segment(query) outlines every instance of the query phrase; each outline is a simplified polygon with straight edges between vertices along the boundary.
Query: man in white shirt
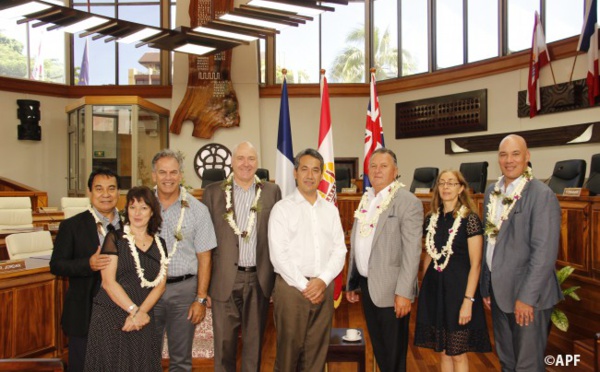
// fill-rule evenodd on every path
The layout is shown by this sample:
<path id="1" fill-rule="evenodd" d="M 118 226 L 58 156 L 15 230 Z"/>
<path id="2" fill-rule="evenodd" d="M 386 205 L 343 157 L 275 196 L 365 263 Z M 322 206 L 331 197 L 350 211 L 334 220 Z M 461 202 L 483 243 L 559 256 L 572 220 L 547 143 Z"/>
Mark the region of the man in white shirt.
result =
<path id="1" fill-rule="evenodd" d="M 297 190 L 274 205 L 269 221 L 269 234 L 270 256 L 274 269 L 277 274 L 273 292 L 275 325 L 277 337 L 277 350 L 274 371 L 322 371 L 325 363 L 334 308 L 333 303 L 334 278 L 341 272 L 345 261 L 346 249 L 341 221 L 336 207 L 318 196 L 317 189 L 322 177 L 324 162 L 322 157 L 315 149 L 307 149 L 300 152 L 295 159 L 294 176 L 297 182 Z"/>

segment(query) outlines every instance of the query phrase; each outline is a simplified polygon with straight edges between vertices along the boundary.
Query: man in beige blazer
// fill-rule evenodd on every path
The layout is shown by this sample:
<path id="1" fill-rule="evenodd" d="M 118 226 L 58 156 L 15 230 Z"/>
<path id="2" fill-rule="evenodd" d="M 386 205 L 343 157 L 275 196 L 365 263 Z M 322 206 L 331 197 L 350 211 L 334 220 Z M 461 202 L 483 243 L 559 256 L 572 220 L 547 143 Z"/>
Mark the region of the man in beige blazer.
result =
<path id="1" fill-rule="evenodd" d="M 373 187 L 364 194 L 355 215 L 351 238 L 351 249 L 346 298 L 351 303 L 357 302 L 359 297 L 356 291 L 361 290 L 363 297 L 363 308 L 376 360 L 382 372 L 406 371 L 406 357 L 408 345 L 408 329 L 411 306 L 417 293 L 417 276 L 422 246 L 423 207 L 421 201 L 411 193 L 403 189 L 397 178 L 398 173 L 396 156 L 391 150 L 383 148 L 372 153 L 369 166 L 369 178 Z"/>
<path id="2" fill-rule="evenodd" d="M 242 360 L 242 371 L 259 371 L 261 362 L 261 349 L 271 293 L 274 283 L 274 272 L 269 256 L 269 249 L 267 233 L 269 216 L 273 205 L 281 199 L 281 192 L 276 184 L 259 180 L 255 175 L 258 164 L 258 153 L 250 142 L 243 142 L 234 148 L 232 163 L 233 173 L 226 181 L 209 185 L 204 191 L 203 200 L 210 212 L 217 238 L 217 246 L 212 253 L 212 274 L 209 292 L 212 301 L 215 360 L 215 371 L 236 371 L 237 339 L 241 327 L 243 343 Z"/>

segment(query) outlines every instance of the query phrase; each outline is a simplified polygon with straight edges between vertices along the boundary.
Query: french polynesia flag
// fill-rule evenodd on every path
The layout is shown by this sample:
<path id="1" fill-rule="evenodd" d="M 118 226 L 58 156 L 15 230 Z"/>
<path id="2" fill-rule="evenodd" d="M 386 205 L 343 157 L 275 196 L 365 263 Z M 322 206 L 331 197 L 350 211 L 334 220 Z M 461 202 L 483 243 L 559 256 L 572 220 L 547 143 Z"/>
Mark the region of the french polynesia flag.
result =
<path id="1" fill-rule="evenodd" d="M 539 82 L 539 71 L 550 62 L 549 56 L 545 40 L 545 37 L 538 12 L 536 10 L 532 42 L 528 83 L 528 101 L 530 108 L 530 118 L 533 118 L 541 108 L 541 102 Z"/>

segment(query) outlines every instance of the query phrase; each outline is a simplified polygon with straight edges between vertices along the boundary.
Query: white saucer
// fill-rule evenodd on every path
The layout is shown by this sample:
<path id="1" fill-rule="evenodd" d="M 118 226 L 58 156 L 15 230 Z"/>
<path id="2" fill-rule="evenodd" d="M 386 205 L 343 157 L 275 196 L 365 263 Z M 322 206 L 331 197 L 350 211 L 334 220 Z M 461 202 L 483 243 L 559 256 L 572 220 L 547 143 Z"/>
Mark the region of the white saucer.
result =
<path id="1" fill-rule="evenodd" d="M 345 335 L 343 335 L 342 338 L 342 340 L 349 342 L 356 342 L 361 340 L 361 336 L 359 336 L 356 338 L 349 338 Z"/>

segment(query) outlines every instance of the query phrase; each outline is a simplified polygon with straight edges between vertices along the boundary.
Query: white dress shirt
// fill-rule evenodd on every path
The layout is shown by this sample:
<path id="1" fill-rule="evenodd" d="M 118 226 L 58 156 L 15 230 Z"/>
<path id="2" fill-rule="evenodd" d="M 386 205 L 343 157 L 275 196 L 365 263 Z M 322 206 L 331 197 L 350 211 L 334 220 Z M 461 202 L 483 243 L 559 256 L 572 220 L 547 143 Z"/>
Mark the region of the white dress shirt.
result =
<path id="1" fill-rule="evenodd" d="M 369 235 L 365 237 L 360 234 L 360 225 L 357 226 L 355 240 L 355 260 L 357 269 L 361 276 L 368 277 L 368 271 L 369 259 L 371 254 L 372 244 L 378 221 L 375 221 L 373 229 Z M 389 185 L 384 188 L 376 195 L 372 187 L 367 189 L 367 193 L 368 201 L 364 207 L 367 211 L 365 221 L 369 221 L 375 214 L 378 208 L 377 208 L 389 194 Z"/>
<path id="2" fill-rule="evenodd" d="M 341 271 L 344 265 L 347 250 L 345 244 L 344 235 L 338 210 L 335 206 L 319 197 L 312 206 L 297 189 L 293 193 L 275 204 L 270 215 L 268 232 L 270 251 L 270 258 L 276 273 L 280 274 L 287 284 L 296 288 L 301 291 L 306 288 L 309 278 L 320 278 L 328 286 Z"/>

